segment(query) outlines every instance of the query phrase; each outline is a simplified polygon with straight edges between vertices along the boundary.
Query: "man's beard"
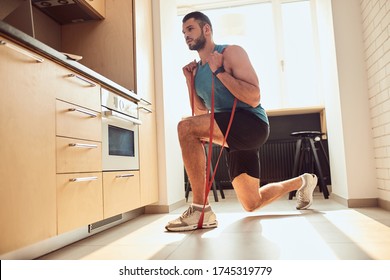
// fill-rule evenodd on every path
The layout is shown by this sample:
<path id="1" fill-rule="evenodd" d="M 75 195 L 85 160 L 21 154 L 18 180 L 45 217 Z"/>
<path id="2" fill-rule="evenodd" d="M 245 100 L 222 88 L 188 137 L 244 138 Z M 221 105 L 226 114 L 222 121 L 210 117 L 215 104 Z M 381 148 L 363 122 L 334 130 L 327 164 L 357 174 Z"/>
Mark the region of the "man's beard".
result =
<path id="1" fill-rule="evenodd" d="M 189 49 L 192 50 L 196 50 L 196 51 L 200 50 L 204 48 L 206 44 L 206 37 L 205 39 L 203 32 L 198 38 L 194 40 L 194 45 L 189 45 Z"/>

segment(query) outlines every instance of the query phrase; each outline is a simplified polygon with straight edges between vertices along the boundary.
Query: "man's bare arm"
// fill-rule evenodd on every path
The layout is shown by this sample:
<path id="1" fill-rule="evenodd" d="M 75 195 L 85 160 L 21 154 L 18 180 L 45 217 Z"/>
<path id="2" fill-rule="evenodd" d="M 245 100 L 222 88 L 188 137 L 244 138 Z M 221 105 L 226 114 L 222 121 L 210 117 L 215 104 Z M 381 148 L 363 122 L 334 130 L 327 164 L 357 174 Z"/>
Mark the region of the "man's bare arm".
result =
<path id="1" fill-rule="evenodd" d="M 254 69 L 245 50 L 238 46 L 233 45 L 226 48 L 224 54 L 219 54 L 215 53 L 210 57 L 209 62 L 210 67 L 213 72 L 221 66 L 222 64 L 226 71 L 218 74 L 217 77 L 233 95 L 241 101 L 253 107 L 259 106 L 260 100 L 260 91 L 258 78 Z"/>

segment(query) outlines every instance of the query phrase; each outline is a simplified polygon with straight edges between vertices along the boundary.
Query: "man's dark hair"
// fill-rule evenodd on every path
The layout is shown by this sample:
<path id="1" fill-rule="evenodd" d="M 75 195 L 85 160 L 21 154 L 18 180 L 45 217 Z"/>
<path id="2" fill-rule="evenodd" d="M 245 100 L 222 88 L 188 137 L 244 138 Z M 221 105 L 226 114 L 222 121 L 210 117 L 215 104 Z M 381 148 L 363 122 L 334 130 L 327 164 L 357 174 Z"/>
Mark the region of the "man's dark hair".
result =
<path id="1" fill-rule="evenodd" d="M 184 16 L 182 23 L 183 23 L 192 18 L 196 20 L 199 24 L 202 29 L 207 23 L 210 27 L 211 31 L 213 31 L 211 22 L 209 18 L 204 14 L 202 12 L 196 11 L 194 12 L 192 12 Z"/>

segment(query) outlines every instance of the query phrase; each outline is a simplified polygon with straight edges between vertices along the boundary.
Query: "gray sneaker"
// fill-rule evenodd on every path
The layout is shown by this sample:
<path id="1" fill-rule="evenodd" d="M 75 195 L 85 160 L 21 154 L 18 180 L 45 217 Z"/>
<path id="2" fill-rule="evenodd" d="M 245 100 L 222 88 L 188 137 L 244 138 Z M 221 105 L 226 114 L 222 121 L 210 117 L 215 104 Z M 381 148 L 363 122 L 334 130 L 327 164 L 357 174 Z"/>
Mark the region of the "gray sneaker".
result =
<path id="1" fill-rule="evenodd" d="M 196 230 L 198 228 L 198 224 L 203 208 L 191 205 L 180 217 L 174 220 L 169 222 L 166 226 L 166 230 L 171 231 L 177 232 L 186 231 Z M 211 207 L 207 207 L 205 210 L 203 222 L 203 228 L 213 228 L 217 227 L 218 223 L 217 222 L 215 213 L 211 209 Z"/>
<path id="2" fill-rule="evenodd" d="M 301 176 L 304 182 L 302 186 L 298 189 L 296 194 L 297 198 L 297 204 L 296 209 L 300 210 L 304 210 L 309 208 L 311 205 L 313 201 L 313 192 L 317 184 L 318 179 L 316 175 L 314 174 L 313 174 L 306 173 Z"/>

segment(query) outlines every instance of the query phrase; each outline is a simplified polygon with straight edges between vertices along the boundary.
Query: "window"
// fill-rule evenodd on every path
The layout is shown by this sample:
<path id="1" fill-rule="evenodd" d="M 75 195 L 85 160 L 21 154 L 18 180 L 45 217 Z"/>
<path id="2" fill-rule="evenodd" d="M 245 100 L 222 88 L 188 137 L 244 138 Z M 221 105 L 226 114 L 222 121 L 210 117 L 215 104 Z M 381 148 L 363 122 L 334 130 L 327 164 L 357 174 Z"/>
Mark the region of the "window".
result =
<path id="1" fill-rule="evenodd" d="M 296 108 L 323 105 L 320 97 L 318 71 L 319 65 L 316 48 L 316 36 L 313 11 L 310 0 L 273 0 L 263 1 L 259 0 L 259 3 L 230 7 L 218 7 L 211 9 L 203 10 L 210 18 L 213 24 L 215 42 L 223 44 L 236 44 L 241 46 L 246 50 L 259 77 L 262 103 L 266 109 Z M 179 18 L 181 26 L 182 14 Z M 228 0 L 225 5 L 229 4 Z"/>

